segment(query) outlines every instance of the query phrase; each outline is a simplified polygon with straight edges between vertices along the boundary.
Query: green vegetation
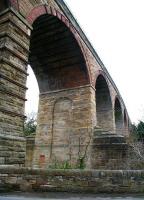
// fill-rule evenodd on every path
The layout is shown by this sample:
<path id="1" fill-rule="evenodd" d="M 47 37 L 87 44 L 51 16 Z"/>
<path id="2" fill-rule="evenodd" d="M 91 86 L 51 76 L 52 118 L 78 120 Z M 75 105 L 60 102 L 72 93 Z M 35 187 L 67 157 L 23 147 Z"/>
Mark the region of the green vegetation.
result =
<path id="1" fill-rule="evenodd" d="M 78 168 L 81 169 L 85 169 L 86 166 L 85 161 L 85 157 L 80 157 L 78 160 Z"/>
<path id="2" fill-rule="evenodd" d="M 144 122 L 143 121 L 139 121 L 139 123 L 137 125 L 133 124 L 132 127 L 132 136 L 135 138 L 133 139 L 140 140 L 138 141 L 144 140 Z"/>
<path id="3" fill-rule="evenodd" d="M 29 136 L 35 133 L 36 131 L 37 123 L 36 119 L 36 115 L 34 114 L 30 114 L 27 118 L 24 123 L 24 134 L 25 136 Z"/>
<path id="4" fill-rule="evenodd" d="M 61 162 L 58 161 L 58 160 L 54 160 L 56 161 L 48 167 L 51 169 L 72 169 L 72 167 L 69 161 L 68 160 Z"/>
<path id="5" fill-rule="evenodd" d="M 81 169 L 81 170 L 85 169 L 86 165 L 85 164 L 84 158 L 80 159 L 78 159 L 77 164 L 73 165 L 72 165 L 70 161 L 68 160 L 61 162 L 57 160 L 55 160 L 55 162 L 48 167 L 51 169 L 64 169 L 62 170 L 71 169 Z"/>
<path id="6" fill-rule="evenodd" d="M 129 139 L 129 141 L 126 162 L 124 164 L 124 169 L 131 169 L 139 170 L 144 168 L 144 123 L 143 121 L 139 121 L 139 123 L 137 125 L 133 124 L 132 127 L 131 131 L 131 135 Z"/>

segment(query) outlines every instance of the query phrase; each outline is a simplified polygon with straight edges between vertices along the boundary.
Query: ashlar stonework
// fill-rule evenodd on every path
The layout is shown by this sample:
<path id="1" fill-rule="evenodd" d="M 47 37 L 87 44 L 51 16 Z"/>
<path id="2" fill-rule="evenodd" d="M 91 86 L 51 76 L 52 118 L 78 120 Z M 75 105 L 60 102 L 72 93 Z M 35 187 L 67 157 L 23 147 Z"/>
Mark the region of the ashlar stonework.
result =
<path id="1" fill-rule="evenodd" d="M 71 166 L 76 166 L 81 159 L 85 159 L 86 168 L 105 168 L 107 160 L 111 162 L 123 159 L 123 154 L 122 149 L 126 149 L 126 142 L 125 138 L 128 137 L 130 120 L 126 108 L 117 88 L 109 74 L 95 51 L 65 4 L 62 0 L 1 0 L 0 3 L 0 164 L 25 165 L 34 167 L 47 168 L 51 165 L 58 163 L 70 162 Z M 37 127 L 36 135 L 33 141 L 28 139 L 26 145 L 26 139 L 23 134 L 23 126 L 25 118 L 24 114 L 27 73 L 27 67 L 30 63 L 38 82 L 40 93 Z M 110 155 L 110 150 L 115 151 L 116 155 L 113 159 Z M 117 140 L 117 147 L 113 138 L 124 138 L 121 140 Z M 109 157 L 106 153 L 108 149 Z M 101 141 L 98 137 L 102 137 Z"/>

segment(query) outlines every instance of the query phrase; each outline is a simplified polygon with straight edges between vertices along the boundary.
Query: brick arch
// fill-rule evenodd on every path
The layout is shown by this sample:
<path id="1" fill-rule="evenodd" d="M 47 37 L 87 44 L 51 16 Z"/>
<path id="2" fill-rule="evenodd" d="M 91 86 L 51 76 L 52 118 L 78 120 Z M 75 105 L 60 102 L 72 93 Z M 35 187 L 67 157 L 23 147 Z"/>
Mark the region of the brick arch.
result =
<path id="1" fill-rule="evenodd" d="M 41 5 L 39 6 L 34 7 L 26 17 L 26 20 L 32 25 L 37 18 L 42 15 L 47 14 L 52 14 L 50 11 L 50 9 L 49 11 L 45 5 Z"/>
<path id="2" fill-rule="evenodd" d="M 114 109 L 115 123 L 115 129 L 117 134 L 122 134 L 123 130 L 124 119 L 123 114 L 122 105 L 120 99 L 119 100 L 118 96 L 115 97 L 114 105 Z"/>
<path id="3" fill-rule="evenodd" d="M 127 136 L 128 136 L 128 132 L 129 124 L 127 112 L 125 107 L 124 109 L 123 115 L 124 125 L 124 135 Z"/>
<path id="4" fill-rule="evenodd" d="M 99 70 L 96 75 L 95 78 L 95 84 L 96 86 L 96 81 L 98 77 L 98 76 L 102 75 L 104 78 L 107 84 L 110 95 L 111 99 L 112 102 L 112 93 L 109 83 L 109 81 L 106 74 L 103 70 Z"/>
<path id="5" fill-rule="evenodd" d="M 100 70 L 96 73 L 95 80 L 95 84 L 96 86 L 96 81 L 98 77 L 98 76 L 102 75 L 104 78 L 108 86 L 109 90 L 110 90 L 108 81 L 106 73 L 102 70 Z"/>
<path id="6" fill-rule="evenodd" d="M 85 61 L 87 67 L 88 79 L 90 84 L 91 82 L 91 77 L 90 66 L 88 65 L 86 56 L 84 52 L 84 50 L 79 34 L 76 29 L 71 23 L 67 17 L 66 17 L 61 13 L 53 7 L 50 7 L 46 5 L 40 5 L 35 7 L 29 12 L 29 13 L 26 17 L 27 22 L 32 25 L 37 18 L 41 16 L 46 14 L 51 15 L 58 18 L 61 22 L 65 24 L 65 25 L 70 31 L 73 35 L 77 42 L 77 43 L 79 46 L 83 55 L 83 57 Z"/>
<path id="7" fill-rule="evenodd" d="M 69 29 L 70 27 L 71 32 L 77 37 L 76 35 L 78 34 L 76 29 L 75 28 L 66 17 L 53 7 L 50 7 L 46 5 L 41 5 L 34 7 L 29 13 L 26 17 L 27 22 L 32 25 L 37 18 L 42 15 L 47 14 L 52 15 L 56 17 L 62 21 Z"/>
<path id="8" fill-rule="evenodd" d="M 74 36 L 68 27 L 60 20 L 56 17 L 52 15 L 47 14 L 43 14 L 36 18 L 36 19 L 33 23 L 33 30 L 31 36 L 29 62 L 35 74 L 39 85 L 40 93 L 61 89 L 72 88 L 89 84 L 89 76 L 87 67 L 84 56 L 78 43 Z"/>
<path id="9" fill-rule="evenodd" d="M 102 129 L 112 131 L 113 129 L 113 112 L 112 101 L 110 93 L 110 90 L 108 84 L 104 75 L 103 72 L 100 72 L 96 79 L 96 87 L 95 85 L 96 91 L 95 93 L 96 97 L 96 110 L 97 122 L 97 126 L 101 127 Z"/>

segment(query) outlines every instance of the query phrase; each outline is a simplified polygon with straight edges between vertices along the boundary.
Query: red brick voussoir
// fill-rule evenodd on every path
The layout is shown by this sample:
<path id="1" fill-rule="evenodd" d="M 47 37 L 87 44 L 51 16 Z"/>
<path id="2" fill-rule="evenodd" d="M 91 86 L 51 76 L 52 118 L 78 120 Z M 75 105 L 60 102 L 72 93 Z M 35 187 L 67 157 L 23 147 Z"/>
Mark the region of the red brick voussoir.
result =
<path id="1" fill-rule="evenodd" d="M 27 14 L 26 20 L 32 25 L 35 20 L 40 16 L 46 14 L 48 14 L 56 17 L 64 23 L 70 30 L 74 36 L 78 43 L 83 53 L 83 47 L 81 43 L 79 34 L 76 29 L 70 22 L 67 18 L 67 17 L 62 14 L 57 10 L 53 7 L 49 7 L 45 5 L 41 5 L 39 6 L 38 6 L 32 9 L 28 15 Z M 88 66 L 88 71 L 90 75 L 90 70 Z"/>

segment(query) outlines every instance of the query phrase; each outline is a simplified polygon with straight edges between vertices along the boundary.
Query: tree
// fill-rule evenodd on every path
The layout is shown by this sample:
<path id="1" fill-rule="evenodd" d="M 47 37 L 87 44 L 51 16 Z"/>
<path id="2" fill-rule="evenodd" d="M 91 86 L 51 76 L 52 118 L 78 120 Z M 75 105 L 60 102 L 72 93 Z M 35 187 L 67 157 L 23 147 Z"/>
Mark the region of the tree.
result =
<path id="1" fill-rule="evenodd" d="M 125 163 L 124 164 L 124 169 L 143 169 L 144 165 L 144 122 L 142 121 L 138 121 L 140 122 L 136 125 L 137 124 L 132 124 L 131 135 L 129 142 L 129 146 L 127 154 L 127 159 Z"/>
<path id="2" fill-rule="evenodd" d="M 36 115 L 35 113 L 31 113 L 27 118 L 24 123 L 24 135 L 27 136 L 28 136 L 35 133 L 36 131 L 37 124 Z"/>
<path id="3" fill-rule="evenodd" d="M 132 133 L 135 138 L 139 140 L 144 140 L 144 122 L 143 121 L 139 121 L 139 123 L 137 125 L 133 124 L 132 127 Z"/>

